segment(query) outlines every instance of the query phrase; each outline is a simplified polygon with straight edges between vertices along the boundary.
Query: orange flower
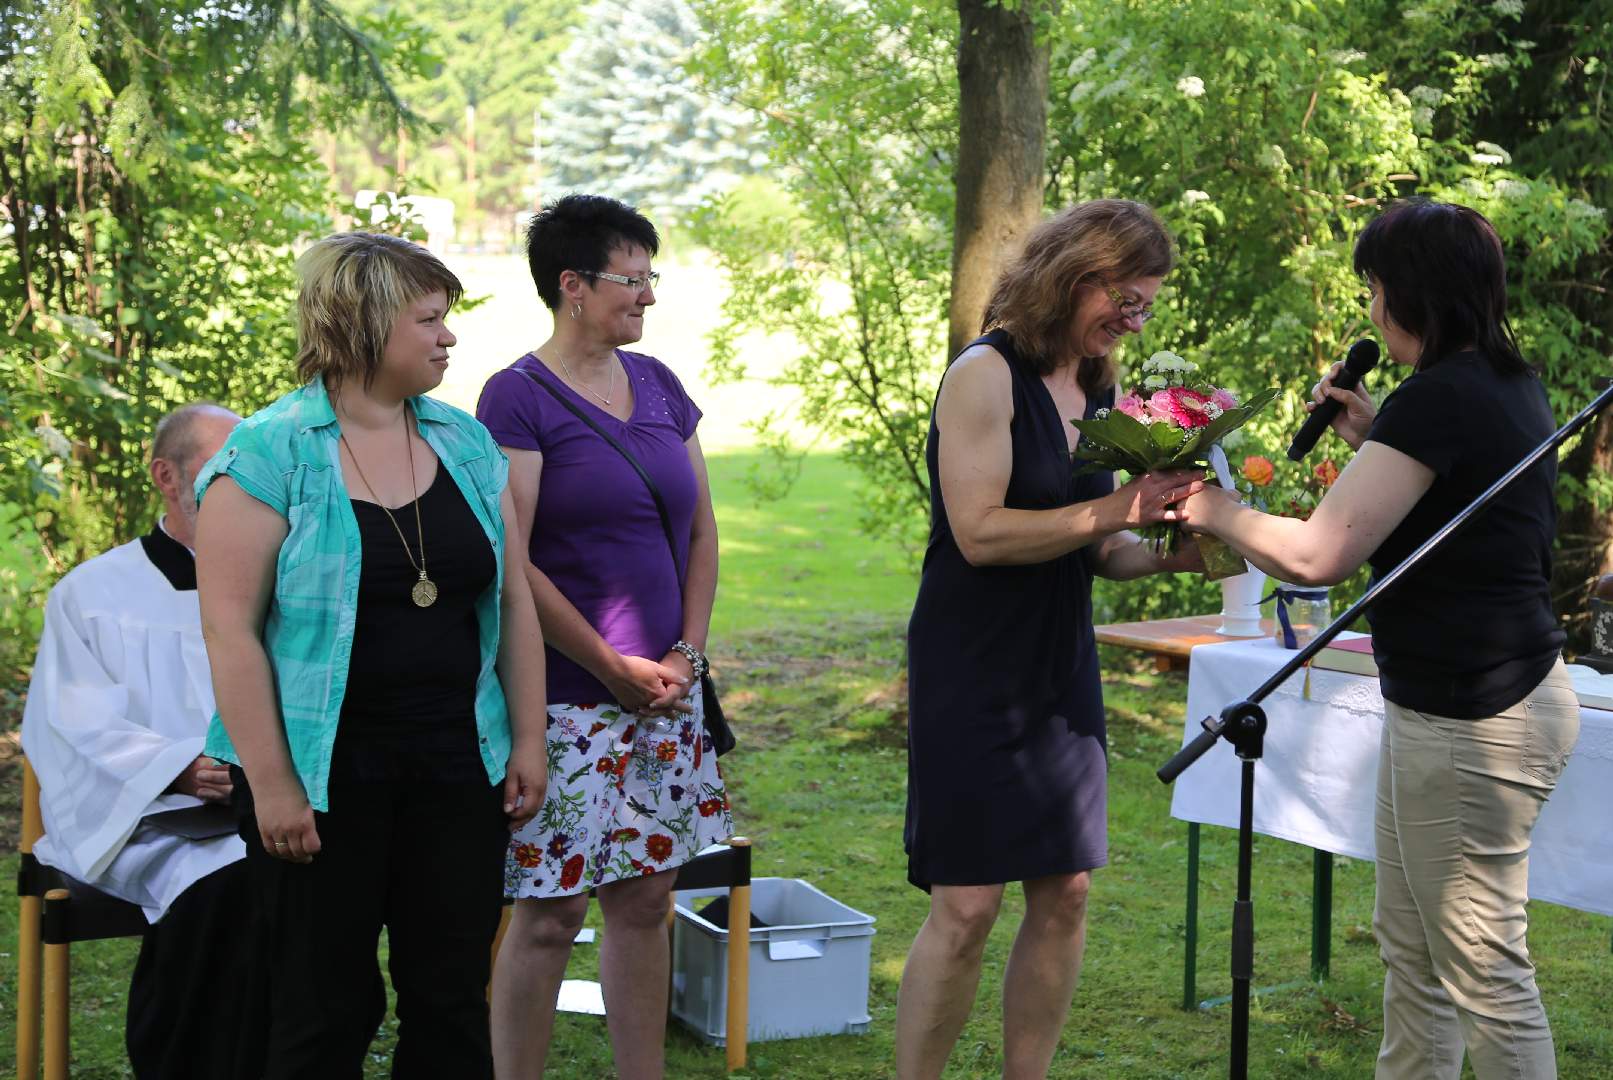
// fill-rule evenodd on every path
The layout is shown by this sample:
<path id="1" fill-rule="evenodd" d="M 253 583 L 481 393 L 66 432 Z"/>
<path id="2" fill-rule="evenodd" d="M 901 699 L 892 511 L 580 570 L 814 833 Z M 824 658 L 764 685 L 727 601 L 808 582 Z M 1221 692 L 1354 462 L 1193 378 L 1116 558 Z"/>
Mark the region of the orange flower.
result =
<path id="1" fill-rule="evenodd" d="M 518 866 L 525 868 L 535 868 L 542 864 L 542 851 L 537 845 L 525 842 L 514 844 L 512 854 L 514 859 Z"/>
<path id="2" fill-rule="evenodd" d="M 671 856 L 674 846 L 674 842 L 671 836 L 654 832 L 645 840 L 645 848 L 647 855 L 657 863 L 663 863 Z"/>
<path id="3" fill-rule="evenodd" d="M 656 752 L 659 760 L 665 762 L 669 762 L 675 760 L 677 753 L 677 742 L 670 740 L 664 740 L 658 744 Z"/>
<path id="4" fill-rule="evenodd" d="M 1244 477 L 1253 485 L 1257 487 L 1264 487 L 1270 484 L 1274 477 L 1274 467 L 1271 461 L 1265 457 L 1258 455 L 1251 455 L 1246 457 L 1241 470 Z"/>
<path id="5" fill-rule="evenodd" d="M 1326 487 L 1331 487 L 1338 478 L 1340 471 L 1336 465 L 1329 459 L 1325 459 L 1314 468 L 1314 474 L 1322 483 Z"/>

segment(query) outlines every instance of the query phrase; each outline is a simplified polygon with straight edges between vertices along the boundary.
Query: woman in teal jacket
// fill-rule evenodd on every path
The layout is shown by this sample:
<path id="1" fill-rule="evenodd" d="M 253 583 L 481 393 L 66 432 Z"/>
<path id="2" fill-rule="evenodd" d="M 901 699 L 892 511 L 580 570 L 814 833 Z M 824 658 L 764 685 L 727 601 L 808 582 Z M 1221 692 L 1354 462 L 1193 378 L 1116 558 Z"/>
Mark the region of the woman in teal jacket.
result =
<path id="1" fill-rule="evenodd" d="M 197 561 L 203 624 L 219 706 L 206 751 L 232 764 L 265 947 L 269 1046 L 264 1076 L 357 1076 L 386 1004 L 375 948 L 385 925 L 399 1021 L 393 1076 L 492 1076 L 485 995 L 490 945 L 499 920 L 506 829 L 529 819 L 543 803 L 546 771 L 542 644 L 524 575 L 507 554 L 506 537 L 514 534 L 505 458 L 475 418 L 423 396 L 440 383 L 454 339 L 443 320 L 462 290 L 456 277 L 428 251 L 398 238 L 353 232 L 320 240 L 300 260 L 298 373 L 305 384 L 243 422 L 195 482 L 200 508 Z"/>

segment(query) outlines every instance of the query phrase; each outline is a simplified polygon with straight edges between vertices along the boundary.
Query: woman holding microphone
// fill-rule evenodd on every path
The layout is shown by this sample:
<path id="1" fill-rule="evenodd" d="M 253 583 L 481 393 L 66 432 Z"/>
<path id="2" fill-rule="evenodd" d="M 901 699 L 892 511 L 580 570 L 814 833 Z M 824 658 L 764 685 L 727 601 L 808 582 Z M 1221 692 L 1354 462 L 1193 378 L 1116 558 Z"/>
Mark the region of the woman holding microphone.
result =
<path id="1" fill-rule="evenodd" d="M 1382 1080 L 1457 1080 L 1465 1051 L 1478 1080 L 1549 1080 L 1557 1075 L 1552 1038 L 1525 941 L 1529 836 L 1578 736 L 1578 704 L 1559 653 L 1565 638 L 1553 614 L 1549 585 L 1555 518 L 1555 459 L 1548 458 L 1509 486 L 1472 525 L 1454 536 L 1368 611 L 1386 714 L 1377 789 L 1375 929 L 1386 966 L 1383 1039 L 1376 1074 Z M 1357 241 L 1353 264 L 1371 288 L 1371 314 L 1392 358 L 1412 371 L 1377 409 L 1363 390 L 1342 391 L 1324 377 L 1313 397 L 1343 404 L 1332 428 L 1356 453 L 1308 521 L 1268 516 L 1209 488 L 1167 515 L 1192 529 L 1216 534 L 1274 577 L 1302 584 L 1327 585 L 1343 580 L 1365 561 L 1379 577 L 1391 570 L 1554 431 L 1545 389 L 1521 356 L 1507 324 L 1505 270 L 1501 240 L 1485 217 L 1466 207 L 1418 200 L 1396 203 L 1368 225 Z"/>

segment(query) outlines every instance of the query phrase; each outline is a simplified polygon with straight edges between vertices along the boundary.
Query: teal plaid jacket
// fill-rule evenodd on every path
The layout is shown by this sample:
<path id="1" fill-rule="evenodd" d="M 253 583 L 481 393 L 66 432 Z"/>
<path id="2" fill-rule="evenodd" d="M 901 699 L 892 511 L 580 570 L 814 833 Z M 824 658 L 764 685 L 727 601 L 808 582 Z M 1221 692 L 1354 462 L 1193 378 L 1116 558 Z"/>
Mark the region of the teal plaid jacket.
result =
<path id="1" fill-rule="evenodd" d="M 361 561 L 361 539 L 339 466 L 337 419 L 322 381 L 314 380 L 247 418 L 197 476 L 194 489 L 199 504 L 213 480 L 224 475 L 289 521 L 289 533 L 277 557 L 275 585 L 263 631 L 264 644 L 272 667 L 291 758 L 313 809 L 327 811 L 331 758 L 346 687 L 354 632 Z M 420 434 L 455 481 L 488 537 L 499 571 L 476 605 L 482 657 L 474 701 L 480 753 L 491 784 L 502 780 L 512 742 L 507 705 L 494 665 L 499 644 L 504 537 L 500 507 L 509 463 L 484 427 L 467 413 L 423 396 L 410 399 Z M 227 761 L 240 763 L 228 735 L 215 712 L 203 753 Z"/>

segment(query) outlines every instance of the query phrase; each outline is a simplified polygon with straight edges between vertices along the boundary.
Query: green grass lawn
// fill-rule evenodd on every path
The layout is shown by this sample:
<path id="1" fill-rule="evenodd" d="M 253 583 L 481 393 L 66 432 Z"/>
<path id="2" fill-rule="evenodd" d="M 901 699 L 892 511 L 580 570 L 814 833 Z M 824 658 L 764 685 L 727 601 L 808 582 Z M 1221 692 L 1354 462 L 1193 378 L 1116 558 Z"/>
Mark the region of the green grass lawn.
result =
<path id="1" fill-rule="evenodd" d="M 870 1034 L 753 1044 L 747 1076 L 813 1079 L 890 1077 L 896 996 L 905 950 L 926 913 L 927 897 L 906 884 L 901 838 L 905 778 L 903 636 L 916 578 L 908 556 L 857 536 L 854 476 L 833 457 L 811 457 L 798 487 L 785 502 L 753 506 L 740 482 L 750 462 L 744 455 L 716 454 L 711 463 L 723 539 L 723 574 L 711 647 L 742 748 L 724 760 L 740 828 L 754 839 L 756 875 L 800 877 L 878 920 L 871 950 Z M 1152 674 L 1123 653 L 1104 654 L 1111 746 L 1111 866 L 1095 875 L 1086 967 L 1051 1074 L 1057 1077 L 1197 1078 L 1225 1075 L 1228 1009 L 1181 1011 L 1185 826 L 1169 817 L 1169 793 L 1152 772 L 1180 743 L 1185 679 Z M 1373 867 L 1342 859 L 1336 873 L 1332 977 L 1325 983 L 1257 998 L 1252 1021 L 1251 1075 L 1262 1077 L 1368 1077 L 1379 1037 L 1381 970 L 1369 929 Z M 1547 905 L 1534 906 L 1531 941 L 1556 1034 L 1564 1080 L 1613 1076 L 1613 1039 L 1605 1012 L 1613 981 L 1609 920 Z M 1256 847 L 1257 986 L 1302 979 L 1308 969 L 1310 852 L 1262 837 Z M 103 942 L 74 948 L 74 1076 L 122 1077 L 121 1024 L 133 942 Z M 1204 829 L 1199 998 L 1225 994 L 1236 849 L 1231 831 Z M 1022 903 L 1012 891 L 987 953 L 980 999 L 946 1075 L 960 1078 L 1000 1075 L 1001 1047 L 998 985 Z M 612 1075 L 603 1019 L 561 1016 L 549 1075 L 586 1080 Z M 722 1077 L 723 1056 L 675 1025 L 669 1035 L 669 1077 Z M 12 1009 L 14 959 L 0 958 L 0 1008 Z M 570 974 L 593 978 L 597 949 L 579 945 Z M 0 933 L 14 941 L 15 900 L 0 901 Z M 377 1044 L 370 1075 L 386 1076 L 390 1029 Z M 11 1061 L 14 1017 L 0 1025 L 0 1061 Z M 9 875 L 16 865 L 12 854 L 0 866 Z"/>

